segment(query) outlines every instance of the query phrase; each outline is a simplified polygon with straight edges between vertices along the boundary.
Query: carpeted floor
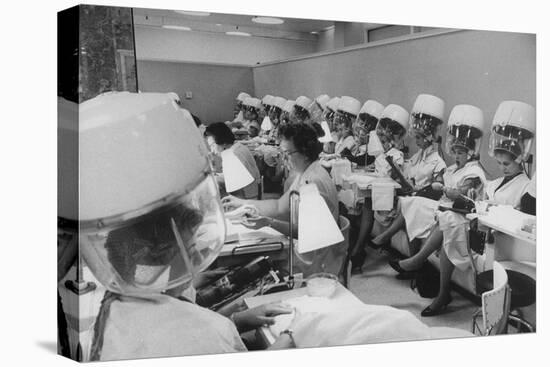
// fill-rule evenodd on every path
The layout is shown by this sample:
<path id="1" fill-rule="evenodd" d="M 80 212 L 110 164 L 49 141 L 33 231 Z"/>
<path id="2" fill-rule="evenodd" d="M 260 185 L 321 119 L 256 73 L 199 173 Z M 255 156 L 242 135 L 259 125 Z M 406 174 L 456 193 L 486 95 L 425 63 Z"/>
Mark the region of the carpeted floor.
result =
<path id="1" fill-rule="evenodd" d="M 458 328 L 471 332 L 472 316 L 479 307 L 453 290 L 452 294 L 453 300 L 444 314 L 432 317 L 420 317 L 421 311 L 431 303 L 431 299 L 423 298 L 410 288 L 410 281 L 395 279 L 397 273 L 388 265 L 389 255 L 371 249 L 367 249 L 368 256 L 363 267 L 363 274 L 355 274 L 351 277 L 350 290 L 360 299 L 367 304 L 387 305 L 410 311 L 423 322 L 430 326 L 442 326 Z"/>

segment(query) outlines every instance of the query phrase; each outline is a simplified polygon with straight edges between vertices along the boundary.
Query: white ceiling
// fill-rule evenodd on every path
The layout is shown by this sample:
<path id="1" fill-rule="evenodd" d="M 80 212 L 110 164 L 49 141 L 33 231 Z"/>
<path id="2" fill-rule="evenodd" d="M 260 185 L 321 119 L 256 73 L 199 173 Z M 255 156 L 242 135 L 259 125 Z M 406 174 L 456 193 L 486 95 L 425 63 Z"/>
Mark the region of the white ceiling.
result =
<path id="1" fill-rule="evenodd" d="M 208 16 L 197 16 L 181 14 L 171 10 L 156 9 L 134 8 L 134 21 L 137 26 L 145 26 L 160 27 L 164 24 L 178 25 L 190 27 L 194 30 L 201 31 L 222 33 L 236 30 L 250 33 L 256 36 L 283 38 L 313 40 L 316 36 L 310 32 L 323 32 L 329 27 L 334 26 L 335 22 L 328 20 L 305 19 L 293 18 L 281 18 L 285 22 L 279 25 L 265 24 L 261 24 L 252 22 L 252 17 L 257 16 L 262 16 L 262 14 L 251 14 L 247 15 L 237 14 L 232 14 L 212 13 Z M 364 23 L 365 28 L 370 29 L 384 26 L 380 24 Z"/>

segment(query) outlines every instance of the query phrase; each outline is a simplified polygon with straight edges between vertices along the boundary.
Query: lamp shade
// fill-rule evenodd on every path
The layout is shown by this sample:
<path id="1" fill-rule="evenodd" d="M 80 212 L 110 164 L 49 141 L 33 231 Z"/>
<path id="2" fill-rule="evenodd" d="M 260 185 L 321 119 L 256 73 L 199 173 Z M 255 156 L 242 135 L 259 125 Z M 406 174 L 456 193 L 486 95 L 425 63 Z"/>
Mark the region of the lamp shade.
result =
<path id="1" fill-rule="evenodd" d="M 228 193 L 242 189 L 252 183 L 254 179 L 250 173 L 234 153 L 231 149 L 226 149 L 221 153 L 222 163 L 222 168 L 225 184 L 225 188 Z"/>
<path id="2" fill-rule="evenodd" d="M 270 116 L 265 116 L 262 122 L 261 126 L 261 130 L 266 131 L 268 131 L 272 129 L 273 127 L 272 123 L 269 117 Z"/>
<path id="3" fill-rule="evenodd" d="M 369 140 L 367 146 L 367 154 L 376 157 L 382 153 L 384 152 L 384 150 L 379 138 L 375 130 L 372 130 L 369 134 Z"/>
<path id="4" fill-rule="evenodd" d="M 323 130 L 325 135 L 319 138 L 318 137 L 319 142 L 324 143 L 332 142 L 333 141 L 330 129 L 327 122 L 324 120 L 322 121 L 321 122 L 321 127 Z"/>
<path id="5" fill-rule="evenodd" d="M 300 188 L 300 197 L 298 219 L 298 242 L 296 250 L 300 254 L 306 253 L 342 242 L 344 238 L 325 201 L 320 194 L 316 184 L 306 184 Z"/>

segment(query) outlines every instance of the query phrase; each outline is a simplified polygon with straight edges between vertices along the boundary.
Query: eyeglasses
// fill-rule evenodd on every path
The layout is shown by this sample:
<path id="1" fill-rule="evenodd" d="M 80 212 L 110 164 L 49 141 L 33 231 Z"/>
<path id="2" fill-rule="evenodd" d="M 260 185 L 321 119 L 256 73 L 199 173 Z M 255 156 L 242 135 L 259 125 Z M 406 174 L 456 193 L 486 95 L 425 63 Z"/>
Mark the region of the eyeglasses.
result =
<path id="1" fill-rule="evenodd" d="M 289 151 L 281 150 L 282 155 L 283 159 L 287 159 L 292 155 L 296 153 L 298 153 L 298 151 L 296 150 L 293 151 Z"/>

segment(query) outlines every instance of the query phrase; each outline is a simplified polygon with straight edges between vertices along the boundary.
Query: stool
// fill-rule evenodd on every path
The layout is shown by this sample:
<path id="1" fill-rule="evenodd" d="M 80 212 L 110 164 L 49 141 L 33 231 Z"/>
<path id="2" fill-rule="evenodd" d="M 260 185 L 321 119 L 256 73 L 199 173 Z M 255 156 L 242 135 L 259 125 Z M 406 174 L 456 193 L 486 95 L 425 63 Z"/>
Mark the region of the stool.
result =
<path id="1" fill-rule="evenodd" d="M 512 270 L 506 270 L 508 277 L 508 283 L 511 290 L 511 299 L 509 321 L 512 321 L 519 325 L 525 326 L 529 332 L 534 332 L 534 327 L 524 319 L 521 316 L 519 308 L 528 306 L 536 302 L 536 281 L 532 278 L 522 273 Z M 476 281 L 477 283 L 477 289 L 480 294 L 493 288 L 493 271 L 489 270 L 478 274 Z M 515 315 L 511 313 L 515 311 Z"/>

